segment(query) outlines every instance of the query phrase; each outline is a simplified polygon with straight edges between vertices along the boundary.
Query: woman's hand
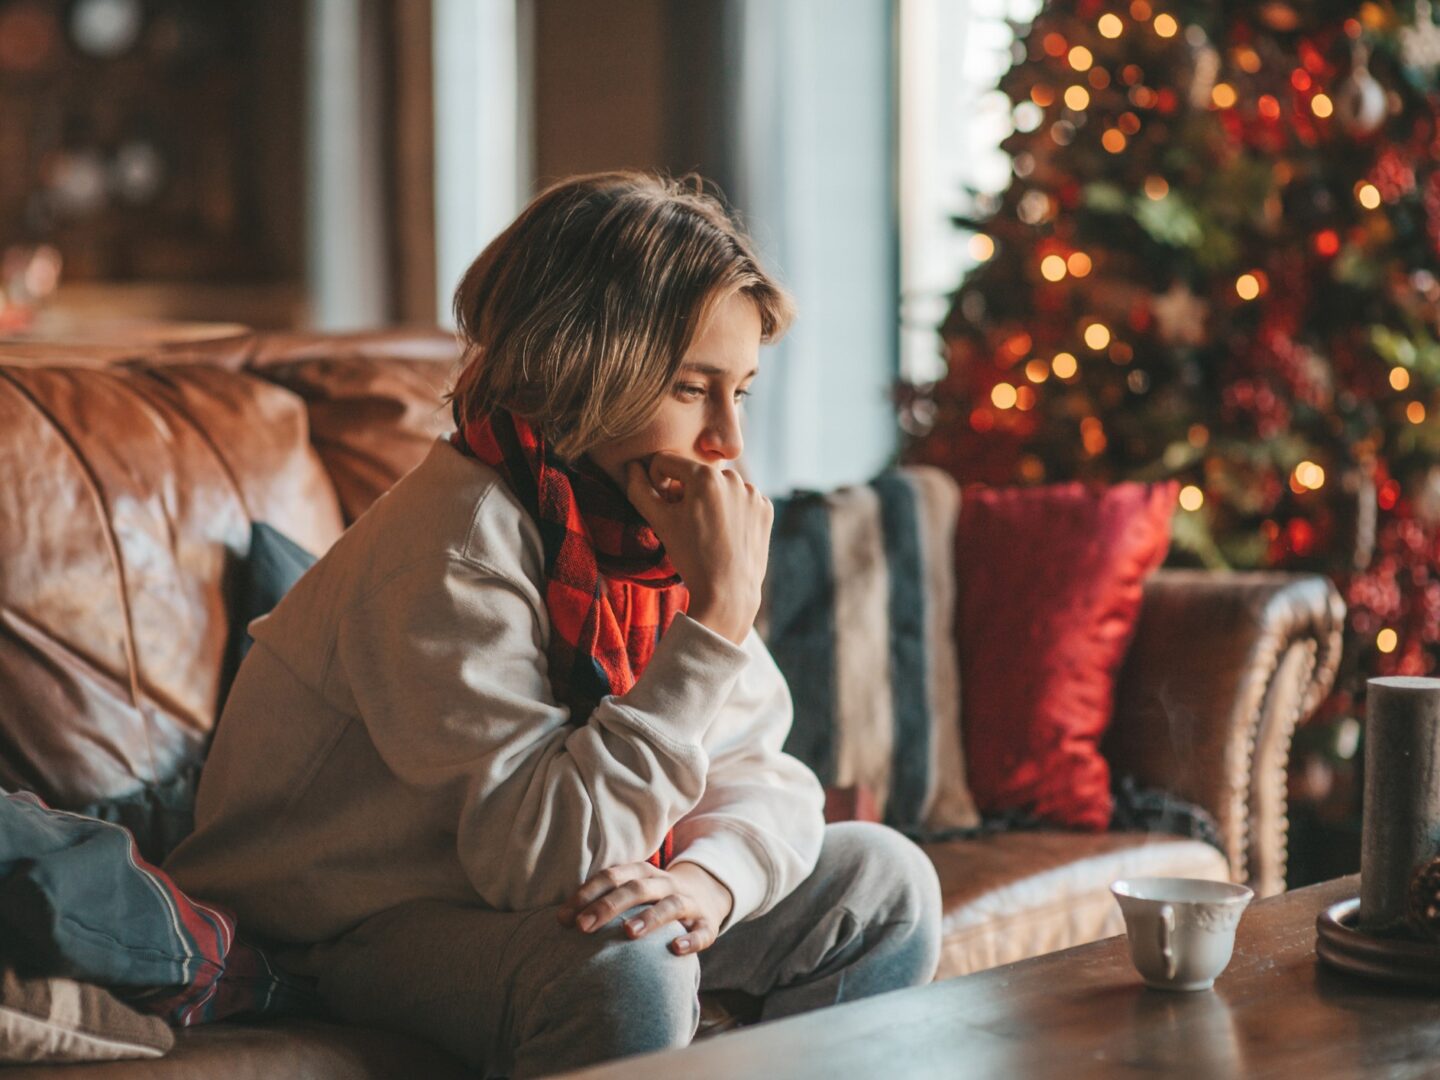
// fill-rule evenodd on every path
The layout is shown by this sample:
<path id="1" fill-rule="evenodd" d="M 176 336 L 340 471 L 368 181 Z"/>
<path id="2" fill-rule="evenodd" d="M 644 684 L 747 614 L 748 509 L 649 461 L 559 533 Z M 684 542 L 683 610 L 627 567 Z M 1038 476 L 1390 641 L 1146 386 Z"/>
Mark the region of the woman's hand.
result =
<path id="1" fill-rule="evenodd" d="M 773 504 L 736 472 L 701 463 L 664 451 L 653 456 L 648 470 L 634 460 L 626 466 L 627 497 L 652 527 L 691 594 L 688 615 L 735 643 L 740 644 L 749 632 L 758 611 L 768 559 L 770 533 L 774 515 Z"/>
<path id="2" fill-rule="evenodd" d="M 627 910 L 643 904 L 652 905 L 626 922 L 625 931 L 632 940 L 676 920 L 688 933 L 670 942 L 669 949 L 677 955 L 700 952 L 714 943 L 719 927 L 733 907 L 733 898 L 728 889 L 699 865 L 680 861 L 664 871 L 647 862 L 620 864 L 593 876 L 558 912 L 558 920 L 565 925 L 574 925 L 584 932 L 596 931 Z"/>

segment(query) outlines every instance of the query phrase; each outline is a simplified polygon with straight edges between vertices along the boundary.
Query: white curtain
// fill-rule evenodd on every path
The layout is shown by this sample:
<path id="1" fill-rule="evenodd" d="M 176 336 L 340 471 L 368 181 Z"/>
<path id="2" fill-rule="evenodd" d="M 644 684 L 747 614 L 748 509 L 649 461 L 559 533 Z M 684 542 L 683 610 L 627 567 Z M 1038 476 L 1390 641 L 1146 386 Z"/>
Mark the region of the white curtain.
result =
<path id="1" fill-rule="evenodd" d="M 728 0 L 727 13 L 729 160 L 721 178 L 772 270 L 777 271 L 798 300 L 799 320 L 783 342 L 762 352 L 762 371 L 749 402 L 746 462 L 761 489 L 774 494 L 798 487 L 824 488 L 868 479 L 892 458 L 897 430 L 888 394 L 898 366 L 893 0 Z"/>

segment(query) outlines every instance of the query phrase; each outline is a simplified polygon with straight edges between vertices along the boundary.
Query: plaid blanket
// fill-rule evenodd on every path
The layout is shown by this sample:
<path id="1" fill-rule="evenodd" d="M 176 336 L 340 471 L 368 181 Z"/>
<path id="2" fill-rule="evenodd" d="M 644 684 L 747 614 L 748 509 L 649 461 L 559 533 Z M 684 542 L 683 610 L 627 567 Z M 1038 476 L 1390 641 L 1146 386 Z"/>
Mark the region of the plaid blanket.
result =
<path id="1" fill-rule="evenodd" d="M 0 967 L 10 966 L 23 975 L 70 978 L 103 986 L 136 1008 L 182 1027 L 243 1014 L 309 1013 L 316 1008 L 312 985 L 275 967 L 260 949 L 237 938 L 234 916 L 221 907 L 187 897 L 164 872 L 143 858 L 130 832 L 116 824 L 47 807 L 37 796 L 24 791 L 0 797 Z"/>

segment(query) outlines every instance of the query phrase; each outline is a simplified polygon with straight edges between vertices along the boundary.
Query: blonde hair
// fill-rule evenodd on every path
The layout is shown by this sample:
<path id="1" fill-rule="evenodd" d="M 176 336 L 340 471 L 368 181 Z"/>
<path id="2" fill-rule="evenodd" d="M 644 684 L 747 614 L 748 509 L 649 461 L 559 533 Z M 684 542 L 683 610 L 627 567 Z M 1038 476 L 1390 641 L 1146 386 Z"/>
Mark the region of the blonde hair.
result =
<path id="1" fill-rule="evenodd" d="M 503 407 L 533 423 L 561 458 L 572 462 L 601 442 L 633 435 L 650 418 L 669 389 L 687 350 L 716 304 L 738 291 L 750 297 L 760 315 L 763 342 L 779 339 L 794 316 L 792 299 L 761 267 L 748 238 L 698 176 L 677 179 L 628 171 L 577 176 L 554 184 L 535 197 L 511 225 L 482 251 L 464 275 L 453 300 L 456 321 L 467 352 L 451 395 L 463 424 Z"/>

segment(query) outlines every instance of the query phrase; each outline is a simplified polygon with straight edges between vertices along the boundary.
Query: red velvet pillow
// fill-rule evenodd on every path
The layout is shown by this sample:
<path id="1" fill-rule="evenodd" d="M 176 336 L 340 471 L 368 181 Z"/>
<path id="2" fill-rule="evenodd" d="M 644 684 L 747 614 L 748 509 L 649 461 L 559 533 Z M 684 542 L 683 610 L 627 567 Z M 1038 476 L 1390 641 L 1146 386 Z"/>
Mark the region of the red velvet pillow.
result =
<path id="1" fill-rule="evenodd" d="M 965 492 L 957 529 L 957 630 L 962 676 L 962 722 L 970 787 L 981 811 L 1022 810 L 1059 825 L 1097 830 L 1107 829 L 1111 814 L 1110 771 L 1098 748 L 1113 711 L 1114 681 L 1138 620 L 1143 582 L 1166 556 L 1178 484 L 1127 484 L 1098 491 L 1076 483 L 1037 488 L 975 489 Z"/>

